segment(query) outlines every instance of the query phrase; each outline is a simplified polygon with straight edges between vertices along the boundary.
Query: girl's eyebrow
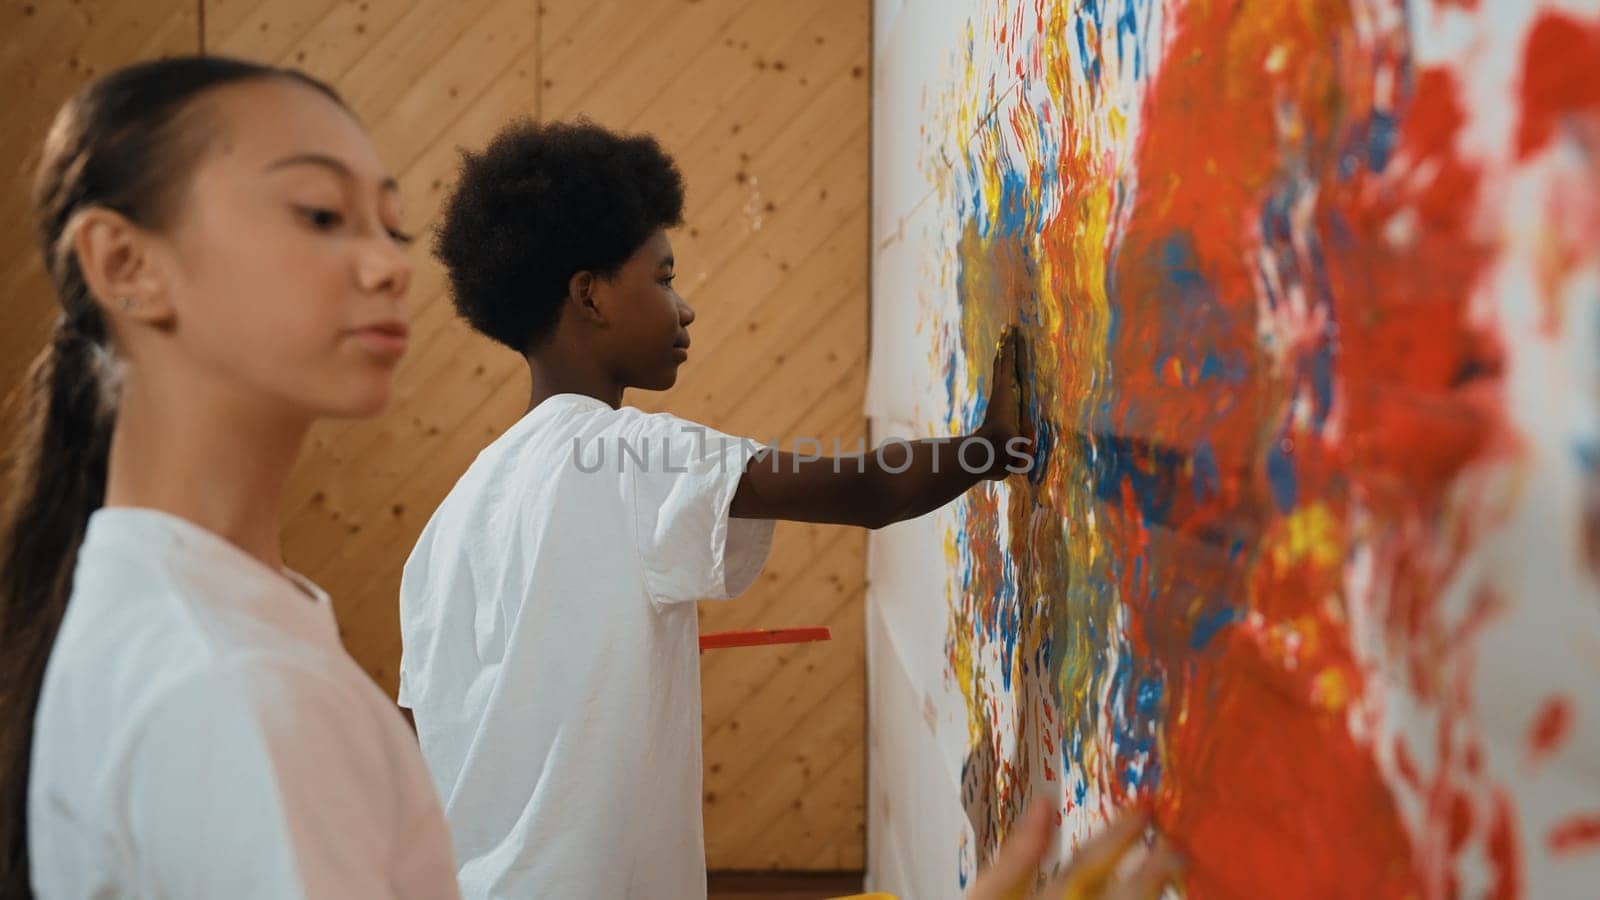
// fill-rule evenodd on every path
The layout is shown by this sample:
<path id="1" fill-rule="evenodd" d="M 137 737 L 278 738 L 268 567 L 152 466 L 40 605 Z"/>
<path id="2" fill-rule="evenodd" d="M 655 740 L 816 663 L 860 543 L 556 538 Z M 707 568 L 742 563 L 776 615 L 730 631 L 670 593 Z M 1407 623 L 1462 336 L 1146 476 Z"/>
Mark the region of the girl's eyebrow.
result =
<path id="1" fill-rule="evenodd" d="M 352 169 L 342 161 L 334 157 L 318 153 L 309 152 L 293 154 L 280 159 L 267 166 L 264 171 L 271 171 L 295 165 L 309 165 L 318 166 L 331 171 L 345 180 L 356 181 L 356 176 Z M 398 191 L 399 186 L 397 180 L 390 175 L 380 181 L 380 188 L 387 191 Z"/>

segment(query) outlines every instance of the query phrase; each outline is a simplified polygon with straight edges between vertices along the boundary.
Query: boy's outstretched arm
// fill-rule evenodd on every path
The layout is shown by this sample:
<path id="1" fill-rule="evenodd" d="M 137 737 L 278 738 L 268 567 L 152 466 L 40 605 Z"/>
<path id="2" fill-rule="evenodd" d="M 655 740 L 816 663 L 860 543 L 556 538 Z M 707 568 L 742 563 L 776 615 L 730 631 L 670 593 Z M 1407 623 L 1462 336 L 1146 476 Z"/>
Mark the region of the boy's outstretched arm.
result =
<path id="1" fill-rule="evenodd" d="M 888 442 L 872 453 L 835 457 L 819 457 L 772 451 L 750 460 L 729 508 L 731 516 L 852 525 L 876 528 L 922 515 L 947 503 L 980 481 L 1003 479 L 1012 473 L 1026 472 L 1032 463 L 1033 438 L 1021 415 L 1021 376 L 1019 372 L 1019 338 L 1014 329 L 1007 328 L 996 354 L 984 424 L 971 434 L 958 437 Z"/>

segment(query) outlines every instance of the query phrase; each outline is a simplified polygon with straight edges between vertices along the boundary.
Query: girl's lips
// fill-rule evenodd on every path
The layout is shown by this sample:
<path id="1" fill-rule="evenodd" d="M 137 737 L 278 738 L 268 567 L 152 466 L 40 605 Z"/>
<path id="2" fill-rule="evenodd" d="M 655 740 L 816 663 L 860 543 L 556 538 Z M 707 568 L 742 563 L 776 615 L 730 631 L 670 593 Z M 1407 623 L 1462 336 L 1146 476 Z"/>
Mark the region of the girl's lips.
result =
<path id="1" fill-rule="evenodd" d="M 687 347 L 679 346 L 674 346 L 673 351 L 676 358 L 681 362 L 687 360 L 689 354 Z"/>

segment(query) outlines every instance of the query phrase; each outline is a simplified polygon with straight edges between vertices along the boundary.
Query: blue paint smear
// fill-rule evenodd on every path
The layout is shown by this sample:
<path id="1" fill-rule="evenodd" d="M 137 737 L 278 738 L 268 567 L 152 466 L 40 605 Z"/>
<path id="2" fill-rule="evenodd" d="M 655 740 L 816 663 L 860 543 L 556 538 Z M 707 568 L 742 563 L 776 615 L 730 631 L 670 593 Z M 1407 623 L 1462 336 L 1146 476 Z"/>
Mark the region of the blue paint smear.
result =
<path id="1" fill-rule="evenodd" d="M 1329 340 L 1321 340 L 1313 354 L 1310 363 L 1310 371 L 1313 393 L 1313 419 L 1319 429 L 1325 424 L 1332 408 L 1333 348 Z"/>
<path id="2" fill-rule="evenodd" d="M 1190 648 L 1197 651 L 1203 650 L 1222 629 L 1243 617 L 1241 611 L 1231 606 L 1225 606 L 1218 609 L 1203 613 L 1196 622 L 1190 640 Z"/>
<path id="3" fill-rule="evenodd" d="M 1294 193 L 1292 185 L 1287 185 L 1282 189 L 1268 196 L 1263 206 L 1259 225 L 1264 245 L 1278 247 L 1288 244 L 1292 241 L 1293 230 L 1291 214 L 1294 200 Z"/>
<path id="4" fill-rule="evenodd" d="M 1134 49 L 1134 76 L 1136 80 L 1142 77 L 1143 61 L 1142 43 L 1138 40 L 1139 26 L 1135 5 L 1130 1 L 1124 7 L 1117 20 L 1116 36 L 1118 61 L 1120 65 L 1125 63 L 1125 39 L 1131 38 Z"/>
<path id="5" fill-rule="evenodd" d="M 1292 463 L 1282 447 L 1282 437 L 1272 440 L 1267 452 L 1267 471 L 1273 496 L 1281 512 L 1287 513 L 1295 507 L 1297 496 L 1297 480 Z"/>
<path id="6" fill-rule="evenodd" d="M 1114 505 L 1120 504 L 1122 497 L 1122 483 L 1127 480 L 1146 523 L 1166 523 L 1176 491 L 1189 480 L 1185 473 L 1187 454 L 1177 448 L 1150 444 L 1117 435 L 1100 434 L 1080 438 L 1079 457 L 1085 460 L 1098 499 Z M 1098 451 L 1092 455 L 1087 451 L 1091 445 Z"/>
<path id="7" fill-rule="evenodd" d="M 1180 232 L 1167 237 L 1162 246 L 1162 262 L 1167 280 L 1182 293 L 1205 292 L 1209 295 L 1208 284 L 1196 267 L 1197 261 L 1190 236 Z"/>
<path id="8" fill-rule="evenodd" d="M 1023 174 L 1007 165 L 1001 173 L 1001 189 L 998 226 L 999 234 L 1004 237 L 1016 237 L 1032 231 L 1031 222 L 1034 205 L 1038 202 L 1038 195 L 1030 190 Z"/>
<path id="9" fill-rule="evenodd" d="M 1600 474 L 1600 442 L 1579 440 L 1574 442 L 1572 449 L 1580 469 L 1586 472 L 1592 477 Z"/>
<path id="10" fill-rule="evenodd" d="M 1126 655 L 1119 655 L 1111 679 L 1107 694 L 1114 707 L 1121 707 L 1125 697 L 1130 663 Z M 1115 726 L 1118 723 L 1114 723 L 1114 731 L 1119 730 Z"/>
<path id="11" fill-rule="evenodd" d="M 1192 462 L 1194 485 L 1194 495 L 1197 502 L 1202 502 L 1220 493 L 1220 470 L 1213 447 L 1209 441 L 1201 439 L 1193 451 Z"/>
<path id="12" fill-rule="evenodd" d="M 1311 276 L 1316 292 L 1317 299 L 1328 309 L 1333 309 L 1334 294 L 1320 240 L 1314 232 L 1309 235 L 1307 252 L 1310 258 Z"/>
<path id="13" fill-rule="evenodd" d="M 1043 483 L 1049 463 L 1052 458 L 1052 450 L 1056 442 L 1054 427 L 1050 420 L 1041 418 L 1029 411 L 1035 430 L 1035 443 L 1032 456 L 1032 467 L 1027 477 L 1031 484 L 1038 485 Z"/>
<path id="14" fill-rule="evenodd" d="M 1360 160 L 1352 153 L 1342 153 L 1339 158 L 1337 174 L 1339 181 L 1348 182 L 1358 171 Z"/>
<path id="15" fill-rule="evenodd" d="M 1159 705 L 1162 691 L 1160 680 L 1150 676 L 1140 677 L 1130 699 L 1129 692 L 1133 661 L 1123 646 L 1113 673 L 1108 693 L 1112 707 L 1111 729 L 1116 758 L 1130 761 L 1123 771 L 1124 779 L 1130 787 L 1138 786 L 1151 776 L 1154 770 L 1149 764 L 1154 747 L 1152 714 Z"/>
<path id="16" fill-rule="evenodd" d="M 1248 363 L 1237 355 L 1221 355 L 1214 349 L 1208 349 L 1201 361 L 1197 382 L 1214 382 L 1224 384 L 1242 384 L 1248 379 Z"/>
<path id="17" fill-rule="evenodd" d="M 1195 383 L 1238 384 L 1248 381 L 1250 361 L 1237 352 L 1226 352 L 1212 344 L 1213 336 L 1234 333 L 1227 310 L 1217 302 L 1216 289 L 1201 269 L 1192 237 L 1184 232 L 1173 232 L 1160 242 L 1158 263 L 1165 285 L 1156 300 L 1162 306 L 1156 354 L 1157 378 L 1169 359 L 1176 358 L 1185 363 L 1185 371 L 1195 373 Z"/>
<path id="18" fill-rule="evenodd" d="M 1348 222 L 1340 211 L 1336 209 L 1330 209 L 1324 212 L 1328 226 L 1327 231 L 1331 238 L 1332 245 L 1338 250 L 1348 250 L 1356 247 L 1356 240 L 1353 232 Z"/>
<path id="19" fill-rule="evenodd" d="M 1274 280 L 1268 277 L 1267 269 L 1259 260 L 1255 265 L 1255 272 L 1260 276 L 1257 280 L 1265 296 L 1269 310 L 1276 310 L 1282 300 Z"/>
<path id="20" fill-rule="evenodd" d="M 1160 703 L 1163 689 L 1160 681 L 1150 676 L 1142 679 L 1137 690 L 1136 699 L 1136 709 L 1140 715 L 1148 717 L 1154 715 Z"/>
<path id="21" fill-rule="evenodd" d="M 1090 18 L 1094 20 L 1097 35 L 1102 33 L 1099 8 L 1092 0 L 1081 9 L 1076 25 L 1076 35 L 1081 59 L 1088 79 L 1092 85 L 1097 85 L 1101 78 L 1102 64 L 1098 50 L 1091 56 L 1086 40 L 1085 20 Z"/>
<path id="22" fill-rule="evenodd" d="M 1397 142 L 1397 123 L 1394 117 L 1383 111 L 1375 110 L 1371 117 L 1366 145 L 1367 152 L 1366 156 L 1369 170 L 1375 172 L 1381 171 L 1387 166 Z"/>

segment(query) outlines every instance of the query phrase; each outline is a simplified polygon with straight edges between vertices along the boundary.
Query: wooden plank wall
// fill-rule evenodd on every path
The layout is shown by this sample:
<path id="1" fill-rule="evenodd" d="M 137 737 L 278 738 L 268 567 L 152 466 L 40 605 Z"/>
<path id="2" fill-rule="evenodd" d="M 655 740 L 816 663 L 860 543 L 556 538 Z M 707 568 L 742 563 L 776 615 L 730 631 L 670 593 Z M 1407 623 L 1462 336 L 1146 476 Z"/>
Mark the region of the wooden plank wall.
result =
<path id="1" fill-rule="evenodd" d="M 5 85 L 5 104 L 0 110 L 0 266 L 0 308 L 5 311 L 0 333 L 0 398 L 9 396 L 47 339 L 58 308 L 43 268 L 31 214 L 31 181 L 44 135 L 60 103 L 87 80 L 117 66 L 150 57 L 194 52 L 197 48 L 198 8 L 194 0 L 152 0 L 137 4 L 106 0 L 86 2 L 0 0 L 0 31 L 6 35 L 0 51 L 0 84 Z"/>
<path id="2" fill-rule="evenodd" d="M 681 289 L 696 308 L 695 355 L 670 393 L 629 395 L 628 402 L 763 439 L 810 436 L 851 446 L 866 433 L 861 410 L 867 341 L 868 1 L 785 3 L 757 0 L 219 0 L 141 3 L 7 0 L 2 18 L 10 35 L 0 65 L 18 101 L 6 110 L 0 154 L 8 179 L 0 221 L 7 309 L 0 389 L 9 392 L 44 335 L 52 311 L 27 223 L 26 174 L 51 111 L 85 77 L 130 59 L 203 50 L 300 67 L 335 84 L 365 124 L 402 185 L 408 227 L 425 234 L 453 177 L 460 146 L 477 147 L 513 116 L 588 116 L 611 127 L 654 132 L 677 158 L 689 181 L 688 224 L 674 235 Z M 713 869 L 854 870 L 864 857 L 864 534 L 860 531 L 784 524 L 760 584 L 737 603 L 703 605 L 702 629 L 831 624 L 832 644 L 715 652 L 704 657 L 707 860 Z M 371 421 L 326 423 L 316 429 L 291 486 L 284 531 L 287 559 L 333 593 L 346 644 L 378 682 L 393 692 L 399 652 L 396 594 L 401 565 L 429 513 L 481 447 L 517 418 L 526 403 L 527 377 L 519 359 L 472 334 L 453 317 L 442 273 L 420 240 L 412 291 L 413 349 L 399 370 L 395 400 L 385 415 Z"/>

